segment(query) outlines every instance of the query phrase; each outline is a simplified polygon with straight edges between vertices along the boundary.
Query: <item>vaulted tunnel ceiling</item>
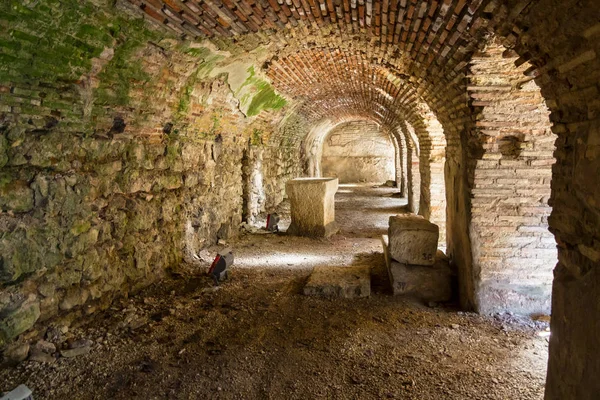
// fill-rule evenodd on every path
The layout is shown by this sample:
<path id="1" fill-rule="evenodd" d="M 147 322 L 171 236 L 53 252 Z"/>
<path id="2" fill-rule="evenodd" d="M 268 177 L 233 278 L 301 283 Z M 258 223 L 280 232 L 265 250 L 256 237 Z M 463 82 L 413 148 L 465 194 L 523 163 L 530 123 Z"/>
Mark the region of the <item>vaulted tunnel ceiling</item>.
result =
<path id="1" fill-rule="evenodd" d="M 516 18 L 529 2 L 509 8 L 494 0 L 445 0 L 441 1 L 413 0 L 372 1 L 324 0 L 129 0 L 152 20 L 170 28 L 185 38 L 196 40 L 210 39 L 216 43 L 224 43 L 225 47 L 251 50 L 258 45 L 268 46 L 271 55 L 265 64 L 266 72 L 278 90 L 302 103 L 298 109 L 314 121 L 335 111 L 345 118 L 352 116 L 371 118 L 391 128 L 403 120 L 418 120 L 417 104 L 424 101 L 436 113 L 461 113 L 461 107 L 466 107 L 466 67 L 471 54 L 486 42 L 492 27 Z"/>
<path id="2" fill-rule="evenodd" d="M 286 58 L 272 61 L 267 70 L 267 74 L 276 87 L 282 92 L 304 102 L 299 110 L 315 120 L 333 116 L 340 118 L 349 119 L 353 117 L 370 116 L 380 124 L 391 128 L 396 127 L 401 120 L 408 118 L 413 119 L 416 106 L 420 101 L 412 85 L 404 82 L 386 68 L 369 62 L 362 54 L 342 52 L 338 49 L 314 50 L 301 51 Z"/>

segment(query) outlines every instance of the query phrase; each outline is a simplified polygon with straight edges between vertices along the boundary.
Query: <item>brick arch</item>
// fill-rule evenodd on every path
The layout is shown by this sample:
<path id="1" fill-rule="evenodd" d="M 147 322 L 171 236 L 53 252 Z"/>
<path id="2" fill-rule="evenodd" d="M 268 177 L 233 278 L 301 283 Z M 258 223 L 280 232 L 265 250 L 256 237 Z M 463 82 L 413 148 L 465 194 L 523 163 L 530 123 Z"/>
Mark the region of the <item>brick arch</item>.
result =
<path id="1" fill-rule="evenodd" d="M 407 175 L 408 189 L 407 187 L 408 206 L 410 211 L 416 213 L 420 213 L 421 195 L 421 177 L 420 158 L 421 152 L 418 138 L 414 128 L 410 123 L 405 122 L 396 128 L 398 138 L 406 144 L 407 152 L 406 160 L 407 166 Z"/>
<path id="2" fill-rule="evenodd" d="M 324 118 L 312 125 L 305 137 L 303 142 L 304 152 L 306 159 L 305 173 L 309 176 L 321 176 L 321 168 L 320 161 L 322 154 L 322 147 L 325 140 L 332 130 L 346 123 L 360 121 L 373 122 L 381 126 L 380 122 L 375 118 L 369 115 L 349 114 L 351 115 L 339 115 L 335 118 Z M 384 127 L 383 128 L 389 135 L 389 131 Z"/>
<path id="3" fill-rule="evenodd" d="M 391 125 L 400 119 L 416 119 L 415 108 L 420 100 L 412 84 L 401 79 L 389 69 L 371 61 L 368 56 L 359 52 L 349 52 L 339 48 L 317 48 L 295 52 L 285 57 L 273 58 L 268 64 L 267 75 L 279 91 L 304 102 L 298 111 L 318 118 L 331 113 L 332 108 L 350 103 L 356 106 L 356 111 L 369 111 L 377 115 L 382 124 Z"/>
<path id="4" fill-rule="evenodd" d="M 551 214 L 548 220 L 550 229 L 556 238 L 558 250 L 558 263 L 553 273 L 552 298 L 552 321 L 546 399 L 581 398 L 593 398 L 600 390 L 600 384 L 595 377 L 600 371 L 600 363 L 594 357 L 600 347 L 598 336 L 600 307 L 597 301 L 600 278 L 600 229 L 600 208 L 595 200 L 600 196 L 600 187 L 597 183 L 600 165 L 599 139 L 600 135 L 599 110 L 600 30 L 600 10 L 594 0 L 573 3 L 542 1 L 534 7 L 528 7 L 513 25 L 505 23 L 497 31 L 503 38 L 503 43 L 518 55 L 517 66 L 529 62 L 525 75 L 534 78 L 549 109 L 553 132 L 558 136 L 554 154 L 556 161 L 552 168 Z M 504 14 L 510 12 L 509 7 L 503 7 Z"/>
<path id="5" fill-rule="evenodd" d="M 420 149 L 420 140 L 411 124 L 403 121 L 394 127 L 381 126 L 392 138 L 396 146 L 397 156 L 402 175 L 399 180 L 400 183 L 404 181 L 409 210 L 418 213 L 421 201 L 421 187 L 422 181 L 421 176 L 420 159 L 423 154 Z M 344 113 L 336 113 L 336 118 L 324 118 L 312 124 L 303 142 L 304 153 L 306 160 L 305 173 L 309 176 L 318 176 L 321 170 L 320 163 L 323 142 L 329 133 L 338 126 L 350 121 L 373 121 L 380 125 L 381 121 L 370 114 L 363 115 L 346 109 Z M 440 220 L 441 227 L 443 231 L 444 221 Z"/>
<path id="6" fill-rule="evenodd" d="M 384 128 L 373 121 L 365 120 L 351 120 L 338 125 L 329 131 L 323 142 L 323 149 L 321 158 L 322 176 L 337 176 L 340 183 L 360 183 L 379 184 L 391 180 L 396 181 L 396 174 L 402 175 L 402 171 L 396 171 L 397 166 L 400 170 L 402 165 L 397 165 L 396 160 L 401 157 L 400 150 L 393 136 Z"/>
<path id="7" fill-rule="evenodd" d="M 460 96 L 464 70 L 469 56 L 477 47 L 478 41 L 485 35 L 489 17 L 497 8 L 497 3 L 490 0 L 466 0 L 424 1 L 375 2 L 364 4 L 335 4 L 324 0 L 315 2 L 309 7 L 303 3 L 282 4 L 271 2 L 216 1 L 200 5 L 195 2 L 174 0 L 163 1 L 128 0 L 144 11 L 150 19 L 173 29 L 183 37 L 195 39 L 211 38 L 228 46 L 234 44 L 244 48 L 244 39 L 249 38 L 247 48 L 252 49 L 258 43 L 266 43 L 277 52 L 296 51 L 305 48 L 340 48 L 350 51 L 361 52 L 381 64 L 397 69 L 398 75 L 407 75 L 436 113 L 448 108 L 448 101 Z M 446 89 L 440 94 L 436 86 L 442 86 Z M 263 31 L 270 31 L 266 37 Z"/>
<path id="8" fill-rule="evenodd" d="M 338 113 L 336 119 L 325 118 L 313 124 L 306 135 L 303 141 L 303 153 L 306 159 L 305 173 L 310 176 L 317 176 L 320 171 L 320 160 L 319 156 L 322 151 L 322 145 L 324 140 L 330 132 L 338 126 L 351 121 L 372 121 L 380 124 L 380 122 L 371 115 L 362 115 L 349 112 L 347 113 Z M 411 158 L 416 157 L 417 172 L 418 170 L 418 161 L 419 149 L 418 139 L 415 134 L 413 137 L 408 136 L 408 132 L 397 127 L 394 128 L 382 127 L 390 136 L 393 140 L 396 152 L 397 185 L 402 190 L 402 184 L 404 187 L 403 196 L 407 196 L 409 193 L 416 192 L 416 207 L 414 204 L 415 200 L 409 196 L 409 207 L 415 207 L 417 210 L 419 199 L 418 194 L 420 188 L 413 188 L 411 182 L 408 178 L 412 175 L 411 169 L 412 165 Z M 420 182 L 419 178 L 416 182 Z"/>

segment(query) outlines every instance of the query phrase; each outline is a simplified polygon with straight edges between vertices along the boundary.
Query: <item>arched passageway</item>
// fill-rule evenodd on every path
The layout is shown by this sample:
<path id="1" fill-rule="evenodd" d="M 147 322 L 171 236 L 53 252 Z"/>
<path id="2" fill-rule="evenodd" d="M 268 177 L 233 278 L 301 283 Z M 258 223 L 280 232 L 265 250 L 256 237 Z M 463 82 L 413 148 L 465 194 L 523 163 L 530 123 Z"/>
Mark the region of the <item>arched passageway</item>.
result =
<path id="1" fill-rule="evenodd" d="M 184 261 L 194 263 L 199 253 L 217 242 L 226 243 L 238 235 L 242 220 L 256 221 L 285 203 L 285 183 L 295 177 L 321 173 L 319 134 L 347 121 L 372 120 L 393 138 L 400 189 L 408 197 L 408 208 L 437 223 L 445 234 L 447 254 L 457 270 L 461 307 L 486 314 L 495 311 L 548 312 L 552 268 L 552 330 L 546 399 L 597 398 L 600 306 L 597 301 L 600 276 L 599 129 L 600 10 L 595 0 L 569 1 L 464 0 L 343 2 L 147 0 L 7 1 L 0 4 L 0 151 L 0 347 L 42 338 L 51 327 L 110 308 L 114 301 L 158 282 Z"/>

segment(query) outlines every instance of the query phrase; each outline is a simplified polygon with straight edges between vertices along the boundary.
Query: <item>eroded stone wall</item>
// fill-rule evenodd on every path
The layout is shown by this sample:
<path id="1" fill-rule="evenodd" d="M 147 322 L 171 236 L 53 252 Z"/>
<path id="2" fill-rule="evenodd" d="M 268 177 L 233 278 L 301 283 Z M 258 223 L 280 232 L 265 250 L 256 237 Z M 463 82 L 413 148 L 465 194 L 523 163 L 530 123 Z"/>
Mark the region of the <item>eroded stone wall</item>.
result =
<path id="1" fill-rule="evenodd" d="M 322 169 L 322 176 L 338 177 L 340 183 L 352 183 L 361 182 L 380 183 L 389 180 L 395 180 L 395 155 L 394 146 L 387 132 L 381 130 L 379 126 L 373 122 L 365 121 L 355 121 L 339 125 L 330 132 L 324 142 L 321 165 Z"/>
<path id="2" fill-rule="evenodd" d="M 277 207 L 286 197 L 285 188 L 285 184 L 288 180 L 300 177 L 307 176 L 304 166 L 307 162 L 307 158 L 303 152 L 302 140 L 308 131 L 305 120 L 301 117 L 295 114 L 289 114 L 281 122 L 277 129 L 278 135 L 271 135 L 266 145 L 265 153 L 263 157 L 263 165 L 269 166 L 263 170 L 265 190 L 265 212 L 271 212 L 275 211 Z"/>
<path id="3" fill-rule="evenodd" d="M 38 323 L 64 317 L 67 322 L 73 317 L 107 307 L 115 296 L 121 296 L 152 283 L 203 247 L 235 234 L 242 219 L 243 192 L 242 157 L 249 147 L 260 165 L 265 203 L 273 205 L 282 199 L 273 195 L 302 164 L 299 158 L 277 148 L 282 142 L 293 148 L 297 142 L 276 135 L 279 109 L 286 103 L 250 70 L 242 70 L 243 101 L 236 97 L 241 92 L 232 90 L 231 73 L 208 76 L 222 56 L 172 39 L 171 34 L 147 25 L 114 2 L 42 1 L 27 3 L 11 1 L 0 4 L 0 24 L 11 28 L 0 30 L 0 209 L 0 347 Z"/>

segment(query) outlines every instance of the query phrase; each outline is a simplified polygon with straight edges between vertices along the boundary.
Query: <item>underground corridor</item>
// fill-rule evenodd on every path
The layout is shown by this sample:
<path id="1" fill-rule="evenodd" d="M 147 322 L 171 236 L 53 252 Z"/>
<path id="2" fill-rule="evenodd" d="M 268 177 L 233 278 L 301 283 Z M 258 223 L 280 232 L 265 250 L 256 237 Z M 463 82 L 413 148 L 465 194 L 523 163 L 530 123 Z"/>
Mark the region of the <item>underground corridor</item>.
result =
<path id="1" fill-rule="evenodd" d="M 39 363 L 0 373 L 3 381 L 12 383 L 25 382 L 42 398 L 341 398 L 513 398 L 534 399 L 542 396 L 547 362 L 547 322 L 531 320 L 508 314 L 484 317 L 472 312 L 462 312 L 454 305 L 425 304 L 409 299 L 399 301 L 391 295 L 379 237 L 387 231 L 387 220 L 392 213 L 405 212 L 406 200 L 395 196 L 397 189 L 359 184 L 341 185 L 336 197 L 336 216 L 341 230 L 334 238 L 318 240 L 277 234 L 245 233 L 229 245 L 236 249 L 236 260 L 231 272 L 231 280 L 216 289 L 197 271 L 181 271 L 131 298 L 121 300 L 107 311 L 76 327 L 72 326 L 66 334 L 76 341 L 90 340 L 95 343 L 93 351 L 83 356 L 65 359 L 49 364 Z M 372 266 L 372 295 L 368 298 L 331 300 L 301 294 L 312 268 L 333 266 Z M 280 226 L 290 224 L 283 212 Z"/>
<path id="2" fill-rule="evenodd" d="M 600 399 L 600 160 L 600 9 L 596 0 L 4 0 L 0 6 L 0 399 L 381 399 Z"/>

